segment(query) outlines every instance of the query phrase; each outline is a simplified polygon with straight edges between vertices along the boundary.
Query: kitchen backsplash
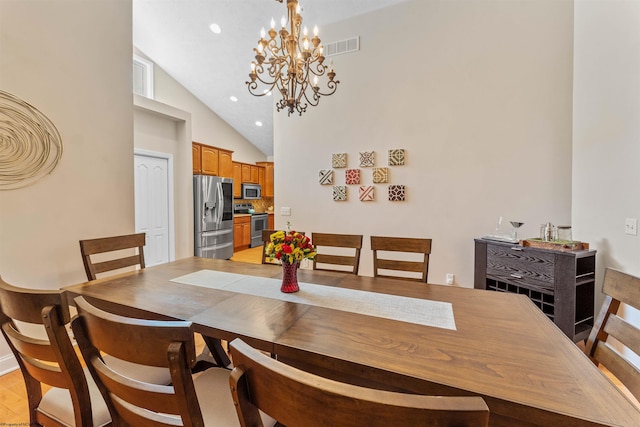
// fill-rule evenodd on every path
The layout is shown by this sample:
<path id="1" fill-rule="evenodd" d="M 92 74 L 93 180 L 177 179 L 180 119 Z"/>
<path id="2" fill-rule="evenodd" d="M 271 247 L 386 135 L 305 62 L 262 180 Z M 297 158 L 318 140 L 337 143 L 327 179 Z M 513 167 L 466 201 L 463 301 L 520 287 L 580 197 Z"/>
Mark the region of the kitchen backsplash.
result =
<path id="1" fill-rule="evenodd" d="M 257 200 L 252 200 L 234 199 L 234 203 L 251 203 L 253 206 L 256 212 L 271 212 L 267 210 L 269 207 L 273 207 L 273 198 L 264 198 Z"/>

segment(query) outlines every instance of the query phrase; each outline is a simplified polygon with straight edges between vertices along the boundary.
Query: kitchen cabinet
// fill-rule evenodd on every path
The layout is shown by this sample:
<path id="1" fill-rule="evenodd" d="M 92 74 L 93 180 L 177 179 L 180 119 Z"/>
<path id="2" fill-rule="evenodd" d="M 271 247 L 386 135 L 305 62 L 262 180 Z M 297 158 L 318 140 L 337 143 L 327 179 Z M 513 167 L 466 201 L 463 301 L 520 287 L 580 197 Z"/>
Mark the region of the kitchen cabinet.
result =
<path id="1" fill-rule="evenodd" d="M 587 338 L 594 321 L 595 275 L 595 250 L 564 251 L 520 246 L 516 244 L 475 239 L 475 261 L 474 288 L 503 292 L 510 292 L 525 295 L 571 339 L 576 342 Z"/>
<path id="2" fill-rule="evenodd" d="M 218 149 L 219 153 L 218 161 L 219 167 L 219 176 L 224 177 L 233 178 L 233 168 L 232 155 L 233 151 L 222 149 Z"/>
<path id="3" fill-rule="evenodd" d="M 258 184 L 259 182 L 259 176 L 258 167 L 253 165 L 250 165 L 250 179 L 249 183 Z"/>
<path id="4" fill-rule="evenodd" d="M 238 162 L 233 162 L 232 166 L 233 170 L 232 174 L 233 182 L 233 190 L 234 198 L 241 198 L 242 194 L 241 190 L 242 178 L 242 164 Z"/>
<path id="5" fill-rule="evenodd" d="M 239 163 L 241 167 L 241 182 L 244 183 L 259 184 L 259 168 L 258 166 L 246 163 Z"/>
<path id="6" fill-rule="evenodd" d="M 212 175 L 219 176 L 219 149 L 206 145 L 201 145 L 201 159 L 202 173 L 206 175 Z"/>
<path id="7" fill-rule="evenodd" d="M 241 179 L 242 177 L 241 182 L 244 183 L 250 183 L 251 181 L 251 165 L 243 163 L 241 165 L 241 172 L 242 170 Z"/>
<path id="8" fill-rule="evenodd" d="M 275 228 L 275 216 L 273 213 L 269 213 L 268 216 L 268 226 L 270 230 L 274 230 Z"/>
<path id="9" fill-rule="evenodd" d="M 232 178 L 233 172 L 232 151 L 203 144 L 196 142 L 192 142 L 192 149 L 193 173 L 198 174 L 211 175 Z"/>
<path id="10" fill-rule="evenodd" d="M 266 198 L 270 198 L 274 197 L 274 162 L 256 162 L 257 165 L 264 167 L 264 183 L 261 183 L 262 187 L 262 196 Z"/>
<path id="11" fill-rule="evenodd" d="M 193 170 L 193 174 L 202 174 L 201 157 L 201 148 L 200 144 L 196 143 L 192 143 L 192 156 Z"/>
<path id="12" fill-rule="evenodd" d="M 234 250 L 248 249 L 250 245 L 251 241 L 251 215 L 245 216 L 234 216 Z"/>
<path id="13" fill-rule="evenodd" d="M 263 192 L 264 192 L 265 178 L 265 168 L 260 166 L 258 166 L 258 183 L 261 187 Z M 264 197 L 264 193 L 262 196 Z"/>

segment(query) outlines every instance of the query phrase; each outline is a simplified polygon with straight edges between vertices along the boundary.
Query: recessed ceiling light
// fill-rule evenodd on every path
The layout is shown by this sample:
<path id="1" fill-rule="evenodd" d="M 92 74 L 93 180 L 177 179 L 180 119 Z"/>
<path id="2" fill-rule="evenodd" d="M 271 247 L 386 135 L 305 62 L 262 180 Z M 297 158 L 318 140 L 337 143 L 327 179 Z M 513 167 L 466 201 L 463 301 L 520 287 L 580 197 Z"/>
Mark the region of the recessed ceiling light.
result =
<path id="1" fill-rule="evenodd" d="M 230 96 L 229 100 L 230 99 L 233 102 L 237 102 L 238 100 L 238 98 L 234 96 Z"/>
<path id="2" fill-rule="evenodd" d="M 210 25 L 210 27 L 211 31 L 216 34 L 220 34 L 221 32 L 221 28 L 218 24 L 214 23 Z"/>
<path id="3" fill-rule="evenodd" d="M 256 126 L 260 127 L 264 124 L 260 121 L 257 121 L 255 122 Z"/>

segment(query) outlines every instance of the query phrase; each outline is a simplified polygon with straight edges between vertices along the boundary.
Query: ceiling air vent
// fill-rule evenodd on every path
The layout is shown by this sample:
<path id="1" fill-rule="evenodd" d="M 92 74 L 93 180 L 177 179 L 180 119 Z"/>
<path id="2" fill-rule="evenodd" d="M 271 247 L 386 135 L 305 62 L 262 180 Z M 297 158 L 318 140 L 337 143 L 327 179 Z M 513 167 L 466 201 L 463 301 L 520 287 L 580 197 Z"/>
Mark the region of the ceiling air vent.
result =
<path id="1" fill-rule="evenodd" d="M 344 40 L 331 43 L 325 45 L 325 53 L 326 57 L 329 57 L 337 55 L 342 54 L 353 52 L 359 50 L 359 36 L 357 36 L 352 38 Z"/>

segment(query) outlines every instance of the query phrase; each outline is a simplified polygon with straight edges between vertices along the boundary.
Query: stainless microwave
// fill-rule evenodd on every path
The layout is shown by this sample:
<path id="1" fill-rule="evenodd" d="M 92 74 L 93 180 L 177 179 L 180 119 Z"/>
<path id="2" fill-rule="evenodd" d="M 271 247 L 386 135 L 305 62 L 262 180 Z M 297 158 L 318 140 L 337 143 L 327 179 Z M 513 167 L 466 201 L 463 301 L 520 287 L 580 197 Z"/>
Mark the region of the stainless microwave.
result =
<path id="1" fill-rule="evenodd" d="M 248 200 L 261 199 L 261 186 L 257 184 L 242 184 L 242 199 Z"/>

